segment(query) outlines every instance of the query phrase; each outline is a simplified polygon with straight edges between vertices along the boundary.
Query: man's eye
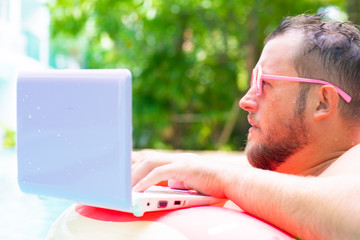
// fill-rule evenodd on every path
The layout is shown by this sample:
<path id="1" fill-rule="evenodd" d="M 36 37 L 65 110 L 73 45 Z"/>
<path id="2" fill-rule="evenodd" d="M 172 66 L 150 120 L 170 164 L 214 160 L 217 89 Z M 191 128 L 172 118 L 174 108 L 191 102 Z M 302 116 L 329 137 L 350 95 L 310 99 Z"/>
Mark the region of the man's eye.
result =
<path id="1" fill-rule="evenodd" d="M 268 82 L 263 80 L 263 85 L 270 85 Z"/>

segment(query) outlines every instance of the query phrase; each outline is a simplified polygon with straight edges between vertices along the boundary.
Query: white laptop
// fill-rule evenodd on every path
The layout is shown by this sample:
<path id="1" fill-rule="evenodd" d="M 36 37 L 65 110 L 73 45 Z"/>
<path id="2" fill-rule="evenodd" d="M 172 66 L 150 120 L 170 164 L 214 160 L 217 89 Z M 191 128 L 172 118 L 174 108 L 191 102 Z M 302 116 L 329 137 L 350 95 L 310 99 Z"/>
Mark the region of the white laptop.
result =
<path id="1" fill-rule="evenodd" d="M 22 191 L 39 195 L 61 198 L 93 206 L 129 212 L 133 212 L 137 216 L 141 216 L 144 212 L 164 210 L 200 205 L 214 204 L 225 200 L 199 194 L 194 191 L 186 191 L 167 189 L 165 194 L 162 187 L 155 187 L 143 193 L 132 192 L 131 175 L 132 121 L 132 97 L 131 74 L 129 70 L 123 69 L 103 70 L 49 70 L 38 72 L 20 72 L 17 81 L 17 140 L 18 162 L 18 182 Z"/>

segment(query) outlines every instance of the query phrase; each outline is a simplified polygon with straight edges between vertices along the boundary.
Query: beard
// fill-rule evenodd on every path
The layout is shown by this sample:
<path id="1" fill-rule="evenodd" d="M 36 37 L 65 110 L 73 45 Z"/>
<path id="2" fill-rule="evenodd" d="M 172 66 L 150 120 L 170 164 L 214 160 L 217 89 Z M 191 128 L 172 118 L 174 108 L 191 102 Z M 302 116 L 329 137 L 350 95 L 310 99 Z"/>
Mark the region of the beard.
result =
<path id="1" fill-rule="evenodd" d="M 251 144 L 251 137 L 249 134 L 247 144 L 245 150 L 248 160 L 252 166 L 258 168 L 266 170 L 276 170 L 278 166 L 285 162 L 290 157 L 308 145 L 308 130 L 304 121 L 305 99 L 309 88 L 303 88 L 296 102 L 293 117 L 276 123 L 267 131 L 263 141 L 255 144 Z M 256 131 L 262 132 L 261 127 Z"/>
<path id="2" fill-rule="evenodd" d="M 308 144 L 307 131 L 305 127 L 303 122 L 297 122 L 297 124 L 291 124 L 291 123 L 283 125 L 281 128 L 272 128 L 268 133 L 266 137 L 265 141 L 252 146 L 248 143 L 245 150 L 248 159 L 251 165 L 257 168 L 268 170 L 276 170 L 277 167 L 284 162 L 291 156 L 302 149 Z M 292 121 L 298 121 L 296 118 Z M 279 135 L 280 131 L 283 134 Z M 249 138 L 248 142 L 251 140 Z"/>

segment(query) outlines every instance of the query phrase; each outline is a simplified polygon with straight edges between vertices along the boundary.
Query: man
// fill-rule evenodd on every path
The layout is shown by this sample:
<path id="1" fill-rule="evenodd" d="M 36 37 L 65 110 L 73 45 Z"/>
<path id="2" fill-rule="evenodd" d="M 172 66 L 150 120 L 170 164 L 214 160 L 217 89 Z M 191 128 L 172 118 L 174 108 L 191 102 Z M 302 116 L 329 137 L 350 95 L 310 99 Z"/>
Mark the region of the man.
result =
<path id="1" fill-rule="evenodd" d="M 349 23 L 331 22 L 324 23 L 323 15 L 302 15 L 292 18 L 286 18 L 268 38 L 260 58 L 254 70 L 252 78 L 252 86 L 240 102 L 240 107 L 249 112 L 248 120 L 251 125 L 246 148 L 247 158 L 252 167 L 241 162 L 207 161 L 194 154 L 179 154 L 171 155 L 153 152 L 134 153 L 133 176 L 134 190 L 141 191 L 158 182 L 170 179 L 169 183 L 170 187 L 186 188 L 190 187 L 207 194 L 230 199 L 245 211 L 266 221 L 302 239 L 360 239 L 360 41 L 359 31 Z"/>

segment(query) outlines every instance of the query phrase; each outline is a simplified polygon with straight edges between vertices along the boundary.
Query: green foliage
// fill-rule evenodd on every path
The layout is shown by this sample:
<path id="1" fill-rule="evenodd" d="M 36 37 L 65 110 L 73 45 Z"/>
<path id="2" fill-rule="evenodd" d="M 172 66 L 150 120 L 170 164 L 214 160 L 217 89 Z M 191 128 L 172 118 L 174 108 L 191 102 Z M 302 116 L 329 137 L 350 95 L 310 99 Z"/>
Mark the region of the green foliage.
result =
<path id="1" fill-rule="evenodd" d="M 289 0 L 250 0 L 246 1 L 228 0 L 136 0 L 132 1 L 94 0 L 55 0 L 48 3 L 51 12 L 52 62 L 55 67 L 61 67 L 56 57 L 65 56 L 77 61 L 82 68 L 129 68 L 133 74 L 133 100 L 134 148 L 172 148 L 195 149 L 213 149 L 217 147 L 224 149 L 239 149 L 244 145 L 247 131 L 246 113 L 242 110 L 228 139 L 219 144 L 219 139 L 231 113 L 232 106 L 245 92 L 248 86 L 249 70 L 255 63 L 263 46 L 263 40 L 267 34 L 274 30 L 284 16 L 306 12 L 313 13 L 320 7 L 337 1 Z"/>
<path id="2" fill-rule="evenodd" d="M 2 143 L 3 147 L 7 148 L 11 148 L 15 147 L 16 143 L 16 135 L 15 131 L 8 128 L 4 126 L 3 125 L 4 130 L 3 139 L 2 138 L 3 142 Z"/>

